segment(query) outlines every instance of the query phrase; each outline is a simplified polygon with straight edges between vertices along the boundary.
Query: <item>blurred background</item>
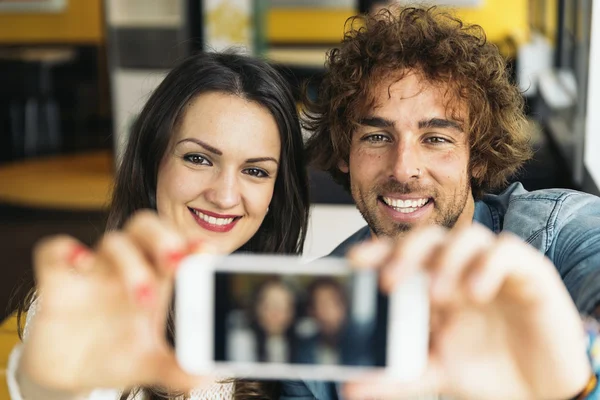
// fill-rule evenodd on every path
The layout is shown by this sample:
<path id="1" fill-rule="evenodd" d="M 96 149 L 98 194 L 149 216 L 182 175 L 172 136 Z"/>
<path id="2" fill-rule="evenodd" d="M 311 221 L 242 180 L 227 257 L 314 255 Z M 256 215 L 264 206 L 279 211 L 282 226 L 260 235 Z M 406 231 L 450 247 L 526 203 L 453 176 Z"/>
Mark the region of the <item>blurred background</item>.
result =
<path id="1" fill-rule="evenodd" d="M 150 93 L 178 60 L 193 52 L 219 50 L 231 47 L 268 59 L 297 88 L 309 78 L 318 83 L 327 50 L 341 41 L 347 17 L 377 9 L 387 2 L 368 0 L 0 0 L 0 255 L 0 319 L 5 321 L 0 340 L 0 371 L 16 338 L 10 314 L 32 284 L 30 249 L 40 237 L 59 232 L 69 233 L 91 245 L 102 234 L 114 171 L 133 120 Z M 600 57 L 600 5 L 589 0 L 459 0 L 433 2 L 453 7 L 460 18 L 481 25 L 509 62 L 512 75 L 526 99 L 535 156 L 518 177 L 529 190 L 552 187 L 574 188 L 597 194 L 600 181 L 600 129 L 600 84 L 600 64 L 591 61 Z M 345 192 L 322 173 L 311 171 L 314 207 L 306 249 L 306 258 L 322 256 L 364 223 Z"/>

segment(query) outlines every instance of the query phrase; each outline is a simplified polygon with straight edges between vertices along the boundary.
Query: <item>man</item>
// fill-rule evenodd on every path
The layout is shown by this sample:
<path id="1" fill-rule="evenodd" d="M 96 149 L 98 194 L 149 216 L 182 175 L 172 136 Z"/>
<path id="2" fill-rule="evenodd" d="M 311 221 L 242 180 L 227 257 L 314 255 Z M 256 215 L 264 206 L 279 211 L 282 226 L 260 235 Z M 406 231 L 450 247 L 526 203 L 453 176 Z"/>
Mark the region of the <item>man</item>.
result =
<path id="1" fill-rule="evenodd" d="M 355 20 L 341 45 L 329 53 L 326 74 L 316 101 L 307 105 L 307 126 L 313 133 L 306 146 L 315 166 L 328 172 L 350 191 L 368 226 L 348 238 L 332 254 L 340 257 L 360 241 L 378 239 L 351 253 L 349 258 L 385 267 L 382 273 L 382 288 L 389 291 L 412 269 L 426 269 L 431 273 L 432 325 L 430 366 L 421 380 L 400 386 L 383 378 L 347 386 L 344 392 L 322 383 L 304 381 L 304 386 L 283 384 L 283 397 L 311 396 L 328 399 L 344 394 L 357 398 L 393 398 L 426 390 L 473 398 L 570 398 L 582 392 L 590 372 L 577 336 L 582 332 L 573 301 L 581 313 L 592 314 L 600 299 L 600 198 L 567 190 L 526 191 L 518 182 L 498 195 L 494 195 L 531 155 L 521 95 L 516 87 L 510 83 L 504 62 L 494 45 L 487 43 L 481 28 L 469 26 L 437 9 L 408 8 L 389 11 Z"/>
<path id="2" fill-rule="evenodd" d="M 355 320 L 351 314 L 345 286 L 333 277 L 318 277 L 308 286 L 307 307 L 307 313 L 314 321 L 316 325 L 316 332 L 300 339 L 298 346 L 298 362 L 308 364 L 335 365 L 372 365 L 375 361 L 369 345 L 370 329 L 370 323 L 364 324 Z"/>
<path id="3" fill-rule="evenodd" d="M 329 277 L 316 278 L 307 288 L 307 315 L 313 319 L 316 325 L 316 332 L 299 340 L 298 362 L 309 364 L 315 363 L 319 364 L 334 365 L 343 360 L 344 365 L 348 363 L 341 355 L 354 355 L 350 352 L 343 352 L 342 344 L 346 345 L 344 338 L 345 326 L 348 321 L 348 302 L 342 284 L 333 278 Z"/>

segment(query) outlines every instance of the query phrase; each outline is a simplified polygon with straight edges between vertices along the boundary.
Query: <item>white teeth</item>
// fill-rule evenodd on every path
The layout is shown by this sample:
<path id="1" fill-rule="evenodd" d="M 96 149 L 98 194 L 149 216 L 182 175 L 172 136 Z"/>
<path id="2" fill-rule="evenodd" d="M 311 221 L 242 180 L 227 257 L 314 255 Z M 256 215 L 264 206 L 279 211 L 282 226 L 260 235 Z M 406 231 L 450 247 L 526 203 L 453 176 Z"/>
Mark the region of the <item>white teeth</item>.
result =
<path id="1" fill-rule="evenodd" d="M 199 217 L 199 218 L 212 225 L 227 225 L 233 222 L 234 218 L 218 218 L 206 215 L 194 209 L 191 210 Z"/>
<path id="2" fill-rule="evenodd" d="M 397 210 L 401 212 L 402 213 L 411 213 L 417 210 L 417 208 L 402 208 L 404 209 L 399 209 Z"/>
<path id="3" fill-rule="evenodd" d="M 383 197 L 383 200 L 386 204 L 403 213 L 410 213 L 415 211 L 419 208 L 426 204 L 429 200 L 428 198 L 424 198 L 413 200 L 405 200 L 395 199 L 387 197 Z"/>

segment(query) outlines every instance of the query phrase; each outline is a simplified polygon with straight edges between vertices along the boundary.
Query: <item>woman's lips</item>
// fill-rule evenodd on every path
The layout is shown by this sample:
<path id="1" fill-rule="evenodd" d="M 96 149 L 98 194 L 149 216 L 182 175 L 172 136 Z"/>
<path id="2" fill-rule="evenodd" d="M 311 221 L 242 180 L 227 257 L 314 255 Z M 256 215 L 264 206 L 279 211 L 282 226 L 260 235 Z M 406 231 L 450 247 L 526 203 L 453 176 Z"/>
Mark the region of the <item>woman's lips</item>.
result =
<path id="1" fill-rule="evenodd" d="M 192 215 L 198 224 L 205 229 L 215 232 L 227 232 L 233 229 L 236 224 L 241 218 L 240 216 L 218 214 L 203 210 L 196 209 L 188 207 Z"/>

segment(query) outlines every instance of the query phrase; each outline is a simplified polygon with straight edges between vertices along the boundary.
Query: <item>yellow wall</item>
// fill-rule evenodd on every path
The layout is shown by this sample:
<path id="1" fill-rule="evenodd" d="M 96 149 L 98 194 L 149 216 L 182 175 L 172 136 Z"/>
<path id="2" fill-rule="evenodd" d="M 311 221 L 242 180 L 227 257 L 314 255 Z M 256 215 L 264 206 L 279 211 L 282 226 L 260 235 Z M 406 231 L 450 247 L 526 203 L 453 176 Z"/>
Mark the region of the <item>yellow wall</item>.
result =
<path id="1" fill-rule="evenodd" d="M 68 0 L 67 11 L 58 14 L 10 13 L 0 14 L 0 43 L 83 43 L 98 44 L 104 40 L 102 0 Z M 269 10 L 267 17 L 267 33 L 269 42 L 286 43 L 336 43 L 343 37 L 345 20 L 356 13 L 354 9 L 333 9 L 287 8 Z M 519 44 L 526 40 L 528 35 L 528 20 L 527 16 L 528 0 L 485 0 L 483 7 L 476 9 L 458 9 L 456 14 L 466 21 L 482 25 L 491 41 L 499 41 L 511 35 Z"/>
<path id="2" fill-rule="evenodd" d="M 556 33 L 558 18 L 557 14 L 558 10 L 558 4 L 557 0 L 529 0 L 532 7 L 530 11 L 538 14 L 532 15 L 531 19 L 532 23 L 532 29 L 546 36 L 546 37 L 552 44 L 556 39 Z"/>
<path id="3" fill-rule="evenodd" d="M 297 9 L 286 9 L 270 9 L 267 16 L 267 34 L 269 42 L 284 43 L 336 43 L 343 37 L 345 20 L 357 12 L 353 9 L 326 10 L 301 8 Z M 481 8 L 473 9 L 457 9 L 456 14 L 467 22 L 479 24 L 483 27 L 489 40 L 495 42 L 499 42 L 510 36 L 519 44 L 527 40 L 529 32 L 528 23 L 528 0 L 486 0 Z"/>
<path id="4" fill-rule="evenodd" d="M 0 400 L 10 400 L 10 398 L 6 381 L 6 371 L 9 355 L 15 345 L 20 342 L 17 332 L 16 316 L 14 315 L 6 319 L 0 326 Z"/>
<path id="5" fill-rule="evenodd" d="M 286 43 L 335 43 L 340 41 L 344 34 L 344 24 L 347 18 L 355 14 L 354 9 L 327 10 L 300 8 L 296 9 L 288 8 L 283 9 L 273 9 L 268 11 L 267 18 L 267 38 L 268 42 Z"/>
<path id="6" fill-rule="evenodd" d="M 558 12 L 557 7 L 558 7 L 557 0 L 546 0 L 545 27 L 545 32 L 543 32 L 553 44 L 556 39 L 556 35 L 555 37 L 557 26 L 557 22 L 558 18 L 557 13 Z"/>
<path id="7" fill-rule="evenodd" d="M 67 10 L 61 13 L 0 13 L 0 44 L 41 43 L 69 43 L 98 44 L 104 41 L 102 0 L 67 0 Z"/>
<path id="8" fill-rule="evenodd" d="M 519 45 L 528 39 L 529 33 L 528 8 L 528 0 L 485 0 L 484 6 L 478 9 L 472 9 L 466 8 L 457 10 L 457 15 L 466 22 L 479 24 L 483 27 L 489 40 L 493 42 L 499 42 L 508 37 L 512 37 Z"/>

